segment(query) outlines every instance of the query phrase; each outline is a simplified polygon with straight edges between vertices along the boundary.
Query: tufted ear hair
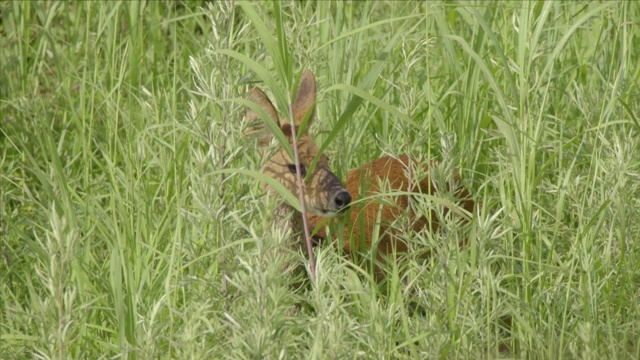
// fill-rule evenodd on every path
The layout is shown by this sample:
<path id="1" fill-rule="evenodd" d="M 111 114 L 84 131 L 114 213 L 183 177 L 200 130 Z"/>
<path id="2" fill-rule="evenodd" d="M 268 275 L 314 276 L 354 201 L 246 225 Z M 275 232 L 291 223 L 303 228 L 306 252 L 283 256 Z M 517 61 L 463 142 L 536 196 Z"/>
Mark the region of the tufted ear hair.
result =
<path id="1" fill-rule="evenodd" d="M 304 133 L 307 133 L 314 119 L 316 96 L 316 82 L 313 74 L 310 70 L 306 70 L 303 74 L 297 89 L 295 100 L 293 106 L 293 119 L 297 129 L 304 124 Z M 304 121 L 308 114 L 309 117 L 305 125 Z"/>
<path id="2" fill-rule="evenodd" d="M 246 129 L 244 134 L 246 137 L 258 139 L 258 146 L 265 146 L 269 144 L 272 136 L 268 128 L 260 118 L 258 114 L 252 110 L 248 109 L 244 119 Z M 281 125 L 275 108 L 265 93 L 261 90 L 257 88 L 253 88 L 248 95 L 248 99 L 256 104 L 267 113 L 267 114 L 276 124 Z"/>

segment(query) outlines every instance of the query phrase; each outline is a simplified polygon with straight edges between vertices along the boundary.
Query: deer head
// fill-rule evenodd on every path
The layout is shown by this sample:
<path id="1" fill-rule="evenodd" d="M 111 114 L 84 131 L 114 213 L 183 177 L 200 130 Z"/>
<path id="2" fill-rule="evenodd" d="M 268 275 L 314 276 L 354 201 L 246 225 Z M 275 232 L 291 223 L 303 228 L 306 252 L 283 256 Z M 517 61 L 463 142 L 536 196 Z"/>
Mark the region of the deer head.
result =
<path id="1" fill-rule="evenodd" d="M 303 180 L 304 201 L 308 212 L 325 217 L 334 215 L 345 209 L 351 201 L 351 196 L 331 170 L 329 166 L 329 160 L 326 155 L 321 154 L 312 173 L 308 174 L 312 162 L 318 153 L 320 149 L 307 133 L 315 117 L 316 83 L 312 72 L 308 70 L 303 73 L 292 108 L 293 123 L 297 132 L 303 132 L 297 142 L 300 169 Z M 285 149 L 277 147 L 262 168 L 261 172 L 275 179 L 293 193 L 297 195 L 296 164 Z M 276 124 L 292 146 L 297 137 L 290 123 L 282 122 L 279 118 L 275 108 L 265 93 L 257 88 L 253 88 L 249 95 L 249 99 L 261 107 Z M 263 147 L 268 145 L 273 135 L 266 126 L 256 126 L 253 131 L 259 136 L 258 144 Z M 249 110 L 246 116 L 246 121 L 255 123 L 260 117 L 253 111 Z M 304 120 L 307 116 L 309 117 L 305 124 Z"/>

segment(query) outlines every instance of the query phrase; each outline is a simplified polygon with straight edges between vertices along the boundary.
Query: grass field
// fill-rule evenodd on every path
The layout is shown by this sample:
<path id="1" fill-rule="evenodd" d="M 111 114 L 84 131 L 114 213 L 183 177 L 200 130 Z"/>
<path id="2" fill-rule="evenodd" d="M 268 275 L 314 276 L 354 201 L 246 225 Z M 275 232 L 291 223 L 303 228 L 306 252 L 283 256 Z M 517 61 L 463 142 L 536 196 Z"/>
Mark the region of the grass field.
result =
<path id="1" fill-rule="evenodd" d="M 427 358 L 640 359 L 640 2 L 544 2 L 224 2 L 0 2 L 0 240 L 0 359 L 82 359 L 337 358 Z M 471 224 L 457 227 L 451 220 L 439 234 L 407 234 L 413 245 L 438 250 L 428 264 L 410 258 L 393 266 L 384 286 L 376 283 L 366 268 L 347 259 L 330 242 L 315 249 L 317 281 L 296 289 L 292 285 L 309 276 L 282 272 L 284 261 L 304 261 L 304 254 L 282 255 L 287 236 L 270 219 L 275 201 L 266 201 L 257 175 L 263 151 L 243 137 L 241 97 L 251 85 L 265 88 L 280 109 L 286 107 L 302 70 L 312 69 L 318 81 L 317 119 L 311 131 L 331 159 L 333 169 L 342 179 L 346 171 L 383 154 L 408 154 L 441 161 L 443 169 L 458 168 L 465 183 L 483 207 Z M 470 238 L 468 247 L 455 246 L 462 235 Z"/>

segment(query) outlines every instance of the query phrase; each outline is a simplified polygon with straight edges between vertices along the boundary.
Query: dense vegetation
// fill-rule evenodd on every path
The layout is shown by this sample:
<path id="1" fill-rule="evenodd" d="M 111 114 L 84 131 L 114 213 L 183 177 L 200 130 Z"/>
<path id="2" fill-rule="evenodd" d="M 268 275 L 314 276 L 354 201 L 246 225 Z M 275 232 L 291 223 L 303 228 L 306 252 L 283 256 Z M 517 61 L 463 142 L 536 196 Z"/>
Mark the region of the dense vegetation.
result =
<path id="1" fill-rule="evenodd" d="M 640 359 L 640 2 L 392 2 L 147 2 L 46 2 L 1 2 L 0 141 L 0 358 L 115 358 L 527 358 Z M 408 154 L 441 160 L 443 170 L 457 168 L 482 208 L 470 226 L 458 226 L 450 220 L 439 234 L 406 234 L 413 244 L 438 250 L 427 264 L 411 258 L 390 269 L 386 284 L 376 284 L 366 266 L 347 259 L 330 242 L 316 249 L 318 279 L 311 285 L 306 274 L 282 273 L 284 261 L 304 261 L 303 254 L 283 255 L 286 238 L 269 217 L 275 202 L 266 200 L 257 175 L 263 151 L 243 137 L 241 97 L 251 85 L 265 89 L 284 108 L 303 69 L 312 68 L 318 80 L 317 120 L 310 132 L 325 148 L 337 175 L 383 154 Z M 470 238 L 468 247 L 457 247 L 461 235 Z"/>

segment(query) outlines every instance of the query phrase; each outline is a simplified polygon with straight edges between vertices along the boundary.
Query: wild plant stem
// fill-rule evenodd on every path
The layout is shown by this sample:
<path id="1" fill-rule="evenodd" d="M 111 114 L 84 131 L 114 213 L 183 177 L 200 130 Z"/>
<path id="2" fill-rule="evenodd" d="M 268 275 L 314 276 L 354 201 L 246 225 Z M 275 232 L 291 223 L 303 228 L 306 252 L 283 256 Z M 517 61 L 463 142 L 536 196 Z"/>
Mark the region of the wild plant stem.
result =
<path id="1" fill-rule="evenodd" d="M 315 283 L 316 279 L 315 262 L 314 260 L 310 232 L 306 214 L 306 209 L 302 179 L 297 144 L 297 132 L 295 126 L 295 121 L 290 121 L 292 132 L 293 141 L 292 142 L 294 157 L 294 161 L 296 169 L 296 176 L 298 188 L 298 196 L 301 206 L 301 214 L 303 222 L 303 228 L 309 261 L 309 265 L 312 282 Z M 289 105 L 289 112 L 293 118 L 293 108 L 291 102 Z"/>
<path id="2" fill-rule="evenodd" d="M 222 106 L 222 132 L 223 136 L 221 145 L 219 149 L 219 161 L 224 167 L 225 161 L 225 157 L 227 137 L 227 122 L 228 114 L 227 107 Z M 225 48 L 229 50 L 231 33 L 230 19 L 227 17 L 224 24 L 225 24 L 226 40 Z M 223 77 L 223 98 L 225 99 L 229 98 L 230 94 L 229 90 L 228 71 L 225 71 L 225 75 Z M 223 292 L 226 296 L 228 288 L 226 272 L 223 266 L 221 273 Z M 222 247 L 224 247 L 226 242 L 225 239 L 224 227 L 221 227 L 221 233 L 220 231 Z M 224 57 L 224 63 L 223 67 L 228 70 L 229 61 L 227 57 Z M 226 254 L 222 252 L 220 263 L 223 264 L 226 262 Z M 225 179 L 225 174 L 221 174 L 220 184 L 224 187 Z M 225 215 L 226 207 L 223 207 L 221 214 L 221 218 L 224 219 Z M 228 6 L 228 10 L 232 12 L 234 7 Z M 220 191 L 220 196 L 222 200 L 224 191 Z"/>

